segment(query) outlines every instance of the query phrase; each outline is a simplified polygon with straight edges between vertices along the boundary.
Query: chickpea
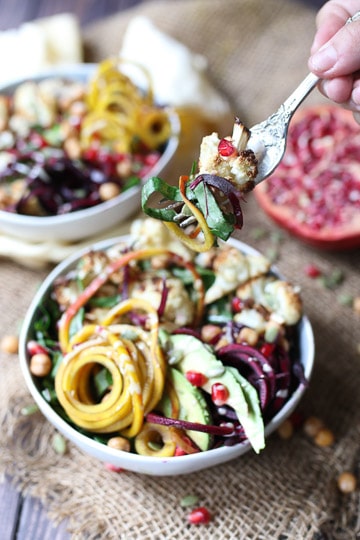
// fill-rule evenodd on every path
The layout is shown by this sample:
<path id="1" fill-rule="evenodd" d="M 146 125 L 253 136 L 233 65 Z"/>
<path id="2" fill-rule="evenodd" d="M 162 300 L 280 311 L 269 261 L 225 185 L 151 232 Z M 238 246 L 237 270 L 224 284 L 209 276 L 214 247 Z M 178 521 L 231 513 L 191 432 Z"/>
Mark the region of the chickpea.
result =
<path id="1" fill-rule="evenodd" d="M 120 189 L 119 185 L 114 182 L 104 182 L 106 183 L 100 185 L 99 190 L 99 195 L 102 201 L 106 201 L 112 199 L 118 195 L 119 195 L 121 190 Z"/>
<path id="2" fill-rule="evenodd" d="M 49 355 L 45 353 L 36 353 L 31 357 L 30 364 L 30 372 L 34 375 L 38 377 L 43 377 L 47 376 L 50 372 L 52 368 L 52 363 L 51 359 Z"/>
<path id="3" fill-rule="evenodd" d="M 307 435 L 312 438 L 316 436 L 320 430 L 324 427 L 322 420 L 314 416 L 309 416 L 305 421 L 303 425 L 303 429 L 306 435 Z"/>
<path id="4" fill-rule="evenodd" d="M 351 493 L 355 490 L 357 486 L 357 482 L 356 477 L 352 473 L 345 471 L 338 476 L 337 481 L 337 485 L 339 490 L 343 493 Z"/>
<path id="5" fill-rule="evenodd" d="M 255 346 L 257 344 L 259 336 L 258 335 L 257 331 L 251 328 L 245 327 L 243 327 L 240 331 L 236 341 L 240 343 L 246 342 L 247 344 L 251 346 Z"/>
<path id="6" fill-rule="evenodd" d="M 360 315 L 360 296 L 356 297 L 355 297 L 353 301 L 353 309 L 355 312 L 356 313 Z"/>
<path id="7" fill-rule="evenodd" d="M 282 439 L 290 439 L 292 436 L 294 432 L 294 428 L 292 423 L 291 420 L 287 419 L 281 424 L 277 430 L 278 436 Z"/>
<path id="8" fill-rule="evenodd" d="M 229 344 L 229 341 L 225 338 L 227 337 L 223 337 L 216 343 L 215 348 L 216 350 L 220 349 L 220 348 L 225 346 Z"/>
<path id="9" fill-rule="evenodd" d="M 75 131 L 74 130 L 70 123 L 67 121 L 63 121 L 60 125 L 60 132 L 62 139 L 67 139 L 70 137 L 74 136 Z"/>
<path id="10" fill-rule="evenodd" d="M 210 342 L 217 336 L 221 333 L 221 328 L 215 325 L 209 324 L 208 325 L 204 325 L 201 330 L 201 336 L 202 340 L 206 342 Z"/>
<path id="11" fill-rule="evenodd" d="M 1 343 L 1 350 L 4 352 L 11 354 L 16 354 L 18 351 L 18 337 L 14 335 L 7 335 L 2 338 Z"/>
<path id="12" fill-rule="evenodd" d="M 156 256 L 152 257 L 151 262 L 151 267 L 154 269 L 161 269 L 166 268 L 166 267 L 168 263 L 167 258 L 168 257 L 159 255 L 160 256 Z"/>
<path id="13" fill-rule="evenodd" d="M 80 157 L 81 153 L 81 149 L 79 140 L 75 136 L 71 136 L 65 140 L 64 143 L 64 149 L 68 155 L 70 159 L 77 159 Z"/>
<path id="14" fill-rule="evenodd" d="M 124 159 L 117 164 L 116 167 L 117 174 L 121 177 L 125 178 L 128 177 L 131 173 L 132 168 L 131 161 L 126 159 Z"/>
<path id="15" fill-rule="evenodd" d="M 123 451 L 128 452 L 130 451 L 130 444 L 129 440 L 123 437 L 117 436 L 118 437 L 113 437 L 108 440 L 107 445 L 112 448 Z"/>
<path id="16" fill-rule="evenodd" d="M 318 446 L 323 447 L 327 447 L 333 445 L 335 439 L 334 436 L 333 432 L 327 428 L 321 428 L 318 432 L 314 439 L 315 444 Z"/>

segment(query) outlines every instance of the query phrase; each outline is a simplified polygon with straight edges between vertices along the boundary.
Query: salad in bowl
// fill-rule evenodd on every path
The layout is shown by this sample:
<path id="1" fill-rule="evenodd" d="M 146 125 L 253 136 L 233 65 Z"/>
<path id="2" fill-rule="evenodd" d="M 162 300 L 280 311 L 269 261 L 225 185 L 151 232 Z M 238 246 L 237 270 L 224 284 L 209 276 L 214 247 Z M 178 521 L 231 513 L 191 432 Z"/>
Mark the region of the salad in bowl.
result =
<path id="1" fill-rule="evenodd" d="M 56 267 L 39 289 L 28 311 L 21 331 L 20 350 L 21 365 L 29 389 L 42 412 L 59 431 L 85 451 L 108 463 L 128 470 L 155 475 L 185 474 L 230 460 L 250 450 L 260 453 L 265 446 L 266 437 L 293 411 L 305 391 L 312 372 L 314 347 L 311 325 L 304 314 L 299 289 L 277 274 L 268 259 L 246 244 L 232 240 L 201 254 L 190 250 L 157 220 L 148 219 L 133 222 L 130 235 L 101 242 L 81 251 Z"/>
<path id="2" fill-rule="evenodd" d="M 176 151 L 178 143 L 179 123 L 176 113 L 166 106 L 157 104 L 153 96 L 151 81 L 147 79 L 147 88 L 138 88 L 125 73 L 123 67 L 127 63 L 118 58 L 109 58 L 98 64 L 81 64 L 58 68 L 26 80 L 19 80 L 0 88 L 0 229 L 10 234 L 33 241 L 50 240 L 73 241 L 88 237 L 122 221 L 140 207 L 141 182 L 150 175 L 162 173 Z"/>

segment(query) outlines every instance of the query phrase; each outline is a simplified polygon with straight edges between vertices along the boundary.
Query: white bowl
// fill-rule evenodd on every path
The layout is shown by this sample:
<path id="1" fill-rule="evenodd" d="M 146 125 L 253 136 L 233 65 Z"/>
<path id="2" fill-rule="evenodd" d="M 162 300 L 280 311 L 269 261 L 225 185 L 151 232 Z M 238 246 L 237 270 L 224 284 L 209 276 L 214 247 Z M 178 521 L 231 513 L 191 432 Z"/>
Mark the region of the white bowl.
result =
<path id="1" fill-rule="evenodd" d="M 24 239 L 37 242 L 49 240 L 66 241 L 74 241 L 83 239 L 102 232 L 125 220 L 140 208 L 141 192 L 141 186 L 139 185 L 131 188 L 110 200 L 89 208 L 58 216 L 46 216 L 42 217 L 21 215 L 0 210 L 0 231 Z M 178 147 L 180 128 L 180 121 L 175 111 L 170 111 L 169 115 L 171 126 L 171 134 L 164 151 L 157 163 L 148 172 L 147 177 L 158 176 L 166 176 L 166 170 Z M 86 82 L 95 71 L 96 64 L 78 64 L 60 68 L 56 68 L 33 77 L 32 80 L 38 81 L 51 77 L 61 77 Z M 24 78 L 0 87 L 0 94 L 11 94 L 18 85 L 24 82 Z"/>
<path id="2" fill-rule="evenodd" d="M 29 356 L 27 352 L 27 341 L 34 339 L 34 323 L 37 317 L 39 305 L 48 294 L 55 279 L 75 266 L 79 258 L 90 249 L 94 250 L 107 248 L 119 241 L 125 240 L 129 237 L 121 237 L 100 242 L 80 251 L 59 264 L 48 276 L 38 290 L 29 308 L 23 323 L 20 338 L 19 351 L 21 368 L 28 388 L 39 408 L 44 415 L 63 435 L 86 453 L 112 465 L 143 474 L 161 476 L 187 474 L 223 463 L 238 457 L 252 449 L 248 441 L 232 446 L 225 446 L 193 454 L 168 458 L 146 457 L 113 449 L 82 434 L 61 418 L 43 397 L 39 389 L 37 381 L 29 371 Z M 314 359 L 314 338 L 311 325 L 307 317 L 303 316 L 299 324 L 299 340 L 300 358 L 306 380 L 309 381 L 312 372 Z M 304 384 L 300 383 L 296 390 L 278 413 L 267 424 L 265 428 L 265 435 L 269 436 L 296 408 L 306 389 Z M 232 239 L 230 243 L 245 253 L 257 254 L 256 250 L 243 243 Z"/>

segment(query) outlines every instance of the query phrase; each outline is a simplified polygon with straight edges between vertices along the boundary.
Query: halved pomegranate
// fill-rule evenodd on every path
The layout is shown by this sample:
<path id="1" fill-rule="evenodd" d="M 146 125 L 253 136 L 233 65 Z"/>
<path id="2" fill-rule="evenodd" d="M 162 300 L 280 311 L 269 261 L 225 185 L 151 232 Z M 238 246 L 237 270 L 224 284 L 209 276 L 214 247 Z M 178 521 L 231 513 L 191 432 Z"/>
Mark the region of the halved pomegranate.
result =
<path id="1" fill-rule="evenodd" d="M 287 147 L 284 158 L 274 173 L 254 190 L 257 200 L 266 213 L 281 226 L 306 242 L 320 248 L 339 250 L 351 249 L 360 246 L 360 127 L 354 120 L 351 112 L 334 105 L 319 105 L 298 110 L 290 124 Z"/>

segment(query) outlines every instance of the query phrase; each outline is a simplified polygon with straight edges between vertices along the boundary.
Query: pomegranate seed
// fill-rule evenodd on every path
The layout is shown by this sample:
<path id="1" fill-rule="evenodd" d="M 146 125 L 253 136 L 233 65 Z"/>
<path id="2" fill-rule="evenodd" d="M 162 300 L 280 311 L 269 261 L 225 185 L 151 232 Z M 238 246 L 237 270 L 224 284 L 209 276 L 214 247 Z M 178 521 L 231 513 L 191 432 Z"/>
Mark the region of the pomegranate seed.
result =
<path id="1" fill-rule="evenodd" d="M 84 159 L 92 162 L 97 161 L 99 156 L 99 149 L 96 147 L 90 147 L 85 150 L 83 155 Z"/>
<path id="2" fill-rule="evenodd" d="M 37 132 L 33 132 L 30 137 L 31 143 L 35 145 L 34 146 L 40 149 L 47 147 L 48 145 L 47 141 L 38 133 Z"/>
<path id="3" fill-rule="evenodd" d="M 112 472 L 119 473 L 124 471 L 124 469 L 120 467 L 118 467 L 110 463 L 105 463 L 104 465 L 107 470 Z"/>
<path id="4" fill-rule="evenodd" d="M 155 152 L 154 152 L 145 156 L 144 161 L 145 164 L 151 166 L 153 166 L 158 162 L 159 158 L 159 153 Z"/>
<path id="5" fill-rule="evenodd" d="M 212 400 L 216 406 L 220 406 L 225 404 L 227 401 L 229 397 L 229 392 L 227 387 L 221 383 L 214 383 L 211 388 L 211 394 Z"/>
<path id="6" fill-rule="evenodd" d="M 321 271 L 316 265 L 312 264 L 308 264 L 305 268 L 305 273 L 308 277 L 315 278 L 320 276 L 321 275 Z"/>
<path id="7" fill-rule="evenodd" d="M 243 309 L 244 305 L 244 304 L 243 300 L 237 297 L 234 297 L 232 300 L 232 308 L 233 312 L 237 313 L 241 311 Z"/>
<path id="8" fill-rule="evenodd" d="M 47 349 L 39 344 L 39 343 L 33 340 L 32 340 L 27 343 L 27 350 L 30 356 L 34 356 L 36 354 L 47 354 Z"/>
<path id="9" fill-rule="evenodd" d="M 206 524 L 210 522 L 211 520 L 211 515 L 209 511 L 204 507 L 198 507 L 191 511 L 189 515 L 188 516 L 188 521 L 192 524 Z"/>
<path id="10" fill-rule="evenodd" d="M 111 166 L 114 162 L 112 154 L 109 151 L 102 149 L 98 152 L 97 156 L 97 160 L 101 163 L 105 165 Z"/>
<path id="11" fill-rule="evenodd" d="M 225 157 L 229 157 L 235 154 L 236 150 L 234 146 L 229 140 L 225 139 L 221 139 L 218 146 L 218 151 L 221 156 Z"/>
<path id="12" fill-rule="evenodd" d="M 271 343 L 265 343 L 261 346 L 260 351 L 266 358 L 270 357 L 273 352 L 275 348 L 275 344 Z"/>
<path id="13" fill-rule="evenodd" d="M 174 453 L 174 456 L 180 456 L 187 455 L 187 454 L 182 448 L 177 446 Z"/>
<path id="14" fill-rule="evenodd" d="M 207 381 L 207 377 L 203 374 L 199 372 L 191 371 L 187 371 L 185 375 L 188 381 L 194 386 L 199 387 L 203 386 L 206 382 Z"/>

